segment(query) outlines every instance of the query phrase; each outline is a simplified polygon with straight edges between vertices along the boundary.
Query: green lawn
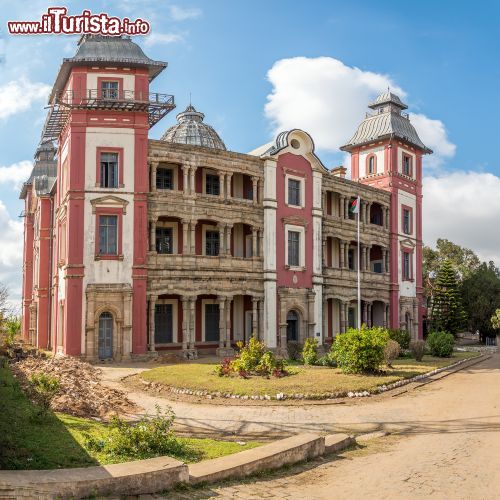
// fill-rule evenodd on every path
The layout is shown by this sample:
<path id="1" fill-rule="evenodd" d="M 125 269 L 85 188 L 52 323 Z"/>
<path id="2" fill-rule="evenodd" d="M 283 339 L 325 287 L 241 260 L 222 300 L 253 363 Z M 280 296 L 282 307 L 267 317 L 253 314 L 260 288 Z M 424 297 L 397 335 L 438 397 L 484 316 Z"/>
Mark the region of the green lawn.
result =
<path id="1" fill-rule="evenodd" d="M 236 376 L 228 377 L 218 377 L 214 371 L 215 363 L 190 363 L 158 367 L 141 373 L 139 376 L 145 380 L 173 387 L 195 390 L 202 390 L 251 396 L 269 395 L 274 397 L 277 393 L 292 394 L 307 394 L 319 397 L 323 394 L 342 392 L 372 390 L 381 385 L 386 384 L 427 372 L 439 367 L 444 367 L 462 359 L 476 356 L 476 353 L 462 352 L 455 352 L 451 358 L 438 358 L 430 356 L 425 356 L 422 362 L 417 362 L 413 359 L 398 359 L 393 363 L 394 369 L 387 369 L 384 375 L 345 375 L 339 369 L 324 367 L 311 367 L 299 365 L 291 367 L 292 374 L 282 378 L 275 378 L 253 377 L 245 379 Z"/>
<path id="2" fill-rule="evenodd" d="M 42 419 L 35 416 L 36 409 L 19 387 L 8 368 L 0 368 L 0 469 L 47 469 L 77 467 L 105 464 L 134 460 L 132 456 L 113 457 L 102 453 L 90 451 L 85 448 L 85 432 L 99 438 L 107 431 L 104 423 L 62 414 L 50 413 Z M 209 459 L 234 453 L 259 446 L 259 442 L 247 442 L 243 445 L 234 442 L 220 441 L 210 439 L 178 438 L 187 443 L 197 459 Z"/>

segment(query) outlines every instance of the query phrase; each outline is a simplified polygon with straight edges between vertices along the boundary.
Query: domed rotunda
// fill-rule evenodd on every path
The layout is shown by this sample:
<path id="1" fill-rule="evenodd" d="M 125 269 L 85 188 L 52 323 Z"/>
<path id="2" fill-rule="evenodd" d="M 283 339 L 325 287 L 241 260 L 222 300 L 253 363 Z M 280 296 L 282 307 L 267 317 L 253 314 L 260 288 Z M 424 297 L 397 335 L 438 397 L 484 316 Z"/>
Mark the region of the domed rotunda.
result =
<path id="1" fill-rule="evenodd" d="M 168 129 L 161 138 L 162 141 L 199 146 L 215 149 L 226 150 L 226 146 L 213 127 L 203 122 L 205 114 L 197 111 L 191 104 L 184 111 L 178 114 L 176 118 L 178 123 Z"/>

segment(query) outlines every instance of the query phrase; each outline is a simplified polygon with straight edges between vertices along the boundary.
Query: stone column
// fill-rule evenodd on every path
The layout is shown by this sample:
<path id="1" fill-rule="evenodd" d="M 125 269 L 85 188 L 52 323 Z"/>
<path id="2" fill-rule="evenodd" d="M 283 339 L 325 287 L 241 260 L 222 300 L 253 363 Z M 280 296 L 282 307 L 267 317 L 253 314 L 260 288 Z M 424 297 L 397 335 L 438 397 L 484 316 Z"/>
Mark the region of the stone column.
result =
<path id="1" fill-rule="evenodd" d="M 346 310 L 347 302 L 341 300 L 340 305 L 340 332 L 345 334 L 346 330 Z"/>
<path id="2" fill-rule="evenodd" d="M 252 336 L 254 336 L 258 338 L 258 303 L 259 299 L 255 297 L 252 297 Z"/>
<path id="3" fill-rule="evenodd" d="M 349 242 L 346 242 L 345 247 L 345 253 L 344 260 L 346 269 L 347 268 L 349 268 L 349 246 L 350 246 Z"/>
<path id="4" fill-rule="evenodd" d="M 194 350 L 196 341 L 196 296 L 194 297 L 190 297 L 189 302 L 189 348 Z"/>
<path id="5" fill-rule="evenodd" d="M 156 192 L 157 188 L 156 187 L 156 175 L 158 164 L 158 162 L 151 162 L 150 165 L 151 165 L 150 172 L 150 178 L 151 190 L 152 192 Z"/>
<path id="6" fill-rule="evenodd" d="M 258 181 L 258 195 L 257 202 L 260 203 L 262 202 L 263 198 L 263 181 L 264 180 L 260 179 Z"/>
<path id="7" fill-rule="evenodd" d="M 191 220 L 190 223 L 190 254 L 195 256 L 196 252 L 196 233 L 195 233 L 197 222 L 196 220 Z"/>
<path id="8" fill-rule="evenodd" d="M 415 299 L 413 303 L 413 330 L 412 335 L 414 340 L 418 339 L 419 319 L 418 303 L 418 299 Z"/>
<path id="9" fill-rule="evenodd" d="M 226 327 L 225 346 L 226 350 L 231 348 L 231 340 L 230 336 L 231 332 L 231 306 L 232 298 L 227 298 L 226 303 Z"/>
<path id="10" fill-rule="evenodd" d="M 183 314 L 182 327 L 182 349 L 185 350 L 188 348 L 190 335 L 189 328 L 189 298 L 184 296 L 181 298 L 182 310 Z"/>
<path id="11" fill-rule="evenodd" d="M 226 255 L 231 256 L 231 234 L 233 226 L 228 224 L 227 226 L 226 224 Z"/>
<path id="12" fill-rule="evenodd" d="M 362 244 L 360 244 L 360 256 L 361 262 L 359 263 L 360 265 L 360 269 L 362 272 L 365 268 L 366 256 L 366 245 Z"/>
<path id="13" fill-rule="evenodd" d="M 371 219 L 371 212 L 372 202 L 367 202 L 366 213 L 366 223 L 369 224 Z"/>
<path id="14" fill-rule="evenodd" d="M 220 223 L 217 227 L 219 232 L 219 256 L 225 255 L 226 254 L 225 247 L 225 230 L 226 226 L 225 225 Z"/>
<path id="15" fill-rule="evenodd" d="M 363 301 L 362 306 L 362 323 L 367 324 L 368 324 L 368 315 L 367 317 L 368 311 L 368 303 L 365 301 Z"/>
<path id="16" fill-rule="evenodd" d="M 224 199 L 225 197 L 225 173 L 223 172 L 219 172 L 219 187 L 220 191 L 219 195 L 220 199 Z"/>
<path id="17" fill-rule="evenodd" d="M 150 221 L 150 251 L 152 252 L 156 252 L 156 219 Z"/>
<path id="18" fill-rule="evenodd" d="M 322 194 L 322 210 L 323 216 L 327 215 L 327 191 L 323 191 Z"/>
<path id="19" fill-rule="evenodd" d="M 345 197 L 344 198 L 344 218 L 347 219 L 349 218 L 349 198 Z"/>
<path id="20" fill-rule="evenodd" d="M 322 307 L 323 313 L 323 335 L 324 343 L 328 337 L 329 338 L 330 338 L 329 331 L 328 333 L 329 322 L 328 307 L 329 303 L 329 299 L 323 295 L 323 309 Z"/>
<path id="21" fill-rule="evenodd" d="M 342 269 L 346 267 L 345 262 L 345 248 L 346 242 L 342 240 L 340 240 L 339 248 L 340 246 L 339 253 L 339 260 L 340 268 Z"/>
<path id="22" fill-rule="evenodd" d="M 149 303 L 149 333 L 148 346 L 148 350 L 154 352 L 155 350 L 155 342 L 154 338 L 155 334 L 155 308 L 157 297 L 156 295 L 151 295 Z"/>
<path id="23" fill-rule="evenodd" d="M 258 201 L 258 178 L 256 177 L 252 177 L 252 196 L 253 202 L 255 205 Z"/>
<path id="24" fill-rule="evenodd" d="M 383 327 L 386 328 L 388 327 L 389 307 L 389 305 L 384 303 L 384 310 L 383 323 Z"/>
<path id="25" fill-rule="evenodd" d="M 234 174 L 230 173 L 226 175 L 226 199 L 231 199 L 231 191 L 232 175 Z"/>
<path id="26" fill-rule="evenodd" d="M 323 236 L 322 241 L 322 264 L 324 268 L 327 267 L 327 237 L 325 236 Z"/>
<path id="27" fill-rule="evenodd" d="M 252 257 L 257 257 L 258 255 L 258 245 L 257 247 L 258 241 L 258 231 L 256 227 L 254 225 L 252 228 Z"/>
<path id="28" fill-rule="evenodd" d="M 259 340 L 263 340 L 263 323 L 264 303 L 262 298 L 258 300 L 258 311 L 257 332 L 257 337 Z"/>
<path id="29" fill-rule="evenodd" d="M 182 165 L 183 177 L 183 192 L 186 196 L 190 193 L 189 178 L 189 173 L 190 167 L 187 165 Z"/>
<path id="30" fill-rule="evenodd" d="M 341 219 L 344 219 L 345 217 L 345 196 L 340 196 L 339 198 L 340 202 L 339 203 L 339 215 Z"/>
<path id="31" fill-rule="evenodd" d="M 371 302 L 367 304 L 367 325 L 370 329 L 372 326 L 372 304 Z"/>
<path id="32" fill-rule="evenodd" d="M 371 260 L 370 256 L 371 252 L 371 246 L 367 246 L 366 249 L 365 271 L 370 271 L 371 269 Z"/>
<path id="33" fill-rule="evenodd" d="M 387 273 L 387 249 L 384 247 L 383 246 L 381 250 L 382 252 L 382 273 Z"/>
<path id="34" fill-rule="evenodd" d="M 183 247 L 182 252 L 184 255 L 189 253 L 189 243 L 188 239 L 189 235 L 189 221 L 185 220 L 182 220 L 183 236 Z"/>
<path id="35" fill-rule="evenodd" d="M 219 306 L 219 349 L 223 349 L 225 344 L 226 330 L 225 308 L 225 304 L 226 298 L 220 296 L 217 298 Z"/>
<path id="36" fill-rule="evenodd" d="M 192 166 L 191 165 L 189 175 L 190 173 L 190 193 L 191 195 L 195 195 L 196 191 L 195 182 L 195 175 L 198 167 Z"/>
<path id="37" fill-rule="evenodd" d="M 384 228 L 387 229 L 389 228 L 389 218 L 390 212 L 389 207 L 385 207 L 384 212 Z"/>

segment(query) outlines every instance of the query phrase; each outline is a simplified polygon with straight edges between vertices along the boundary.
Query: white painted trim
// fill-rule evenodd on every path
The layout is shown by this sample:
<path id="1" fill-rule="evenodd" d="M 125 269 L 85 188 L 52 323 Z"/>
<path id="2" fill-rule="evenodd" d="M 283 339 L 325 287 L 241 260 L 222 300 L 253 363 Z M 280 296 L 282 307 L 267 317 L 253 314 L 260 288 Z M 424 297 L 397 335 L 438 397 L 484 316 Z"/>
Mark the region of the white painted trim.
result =
<path id="1" fill-rule="evenodd" d="M 302 226 L 298 226 L 286 224 L 285 227 L 285 264 L 292 270 L 303 270 L 305 267 L 305 228 Z M 288 259 L 288 233 L 291 231 L 300 233 L 299 250 L 299 266 L 289 266 Z"/>
<path id="2" fill-rule="evenodd" d="M 265 296 L 264 305 L 264 317 L 263 334 L 264 342 L 268 348 L 277 348 L 277 321 L 276 317 L 277 311 L 277 289 L 275 281 L 264 281 L 264 292 Z"/>
<path id="3" fill-rule="evenodd" d="M 178 222 L 170 221 L 157 221 L 156 226 L 156 228 L 162 227 L 166 228 L 170 227 L 173 228 L 172 234 L 173 240 L 173 254 L 178 254 Z M 156 239 L 156 234 L 155 237 Z"/>
<path id="4" fill-rule="evenodd" d="M 305 204 L 305 177 L 296 176 L 286 173 L 285 176 L 285 204 L 287 207 L 299 209 L 304 208 Z M 292 205 L 288 203 L 289 197 L 289 180 L 295 180 L 300 182 L 300 205 Z"/>
<path id="5" fill-rule="evenodd" d="M 172 304 L 172 343 L 178 343 L 178 299 L 157 299 L 155 304 Z M 170 345 L 169 343 L 163 343 L 163 344 L 155 342 L 155 346 Z"/>
<path id="6" fill-rule="evenodd" d="M 205 308 L 206 304 L 219 304 L 218 300 L 216 299 L 202 299 L 201 310 L 202 319 L 201 317 L 202 331 L 202 342 L 206 342 L 205 337 Z M 209 341 L 215 343 L 219 341 Z M 219 308 L 219 312 L 220 314 L 220 310 Z M 224 312 L 225 314 L 225 310 L 224 308 Z M 220 336 L 220 332 L 219 330 L 219 334 Z"/>
<path id="7" fill-rule="evenodd" d="M 322 285 L 314 285 L 313 289 L 315 293 L 314 312 L 314 317 L 315 325 L 314 336 L 320 345 L 323 343 L 323 337 L 324 339 L 323 330 L 323 306 Z M 316 335 L 319 333 L 319 336 Z"/>

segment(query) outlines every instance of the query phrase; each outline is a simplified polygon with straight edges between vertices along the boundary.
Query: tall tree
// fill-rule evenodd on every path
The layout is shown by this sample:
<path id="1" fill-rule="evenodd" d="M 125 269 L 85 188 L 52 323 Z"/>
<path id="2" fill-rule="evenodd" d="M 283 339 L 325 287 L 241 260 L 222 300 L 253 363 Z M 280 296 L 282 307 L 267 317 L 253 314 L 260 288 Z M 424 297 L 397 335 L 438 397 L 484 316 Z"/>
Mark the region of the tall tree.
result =
<path id="1" fill-rule="evenodd" d="M 492 262 L 488 264 L 482 263 L 477 270 L 464 280 L 461 285 L 461 293 L 463 304 L 468 316 L 468 324 L 470 331 L 479 331 L 483 342 L 486 336 L 494 336 L 495 332 L 491 322 L 491 318 L 495 311 L 500 308 L 500 272 Z"/>
<path id="2" fill-rule="evenodd" d="M 456 335 L 464 325 L 465 319 L 465 314 L 462 305 L 458 282 L 457 278 L 457 274 L 451 261 L 447 258 L 442 264 L 438 270 L 434 284 L 431 313 L 431 319 L 433 328 L 437 330 L 443 330 Z"/>

